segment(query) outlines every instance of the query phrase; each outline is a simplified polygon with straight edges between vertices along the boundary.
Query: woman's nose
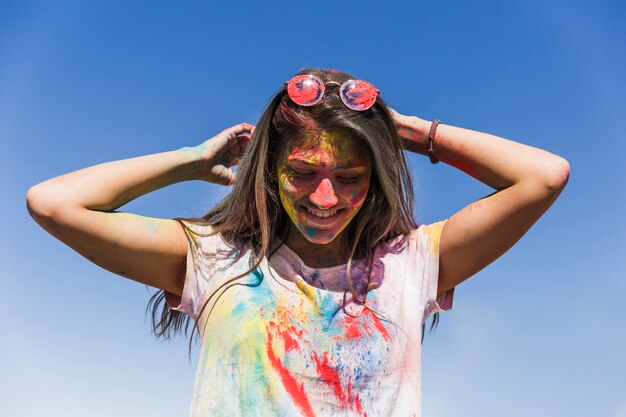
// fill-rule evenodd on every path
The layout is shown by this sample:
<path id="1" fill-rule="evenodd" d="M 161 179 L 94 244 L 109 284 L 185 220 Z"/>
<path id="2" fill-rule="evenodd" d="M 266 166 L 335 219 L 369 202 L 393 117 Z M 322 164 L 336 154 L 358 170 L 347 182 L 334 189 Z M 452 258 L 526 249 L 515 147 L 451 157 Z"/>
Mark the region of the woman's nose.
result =
<path id="1" fill-rule="evenodd" d="M 334 192 L 331 182 L 328 178 L 324 178 L 320 183 L 316 190 L 310 196 L 310 200 L 321 209 L 327 209 L 337 204 L 338 199 Z"/>

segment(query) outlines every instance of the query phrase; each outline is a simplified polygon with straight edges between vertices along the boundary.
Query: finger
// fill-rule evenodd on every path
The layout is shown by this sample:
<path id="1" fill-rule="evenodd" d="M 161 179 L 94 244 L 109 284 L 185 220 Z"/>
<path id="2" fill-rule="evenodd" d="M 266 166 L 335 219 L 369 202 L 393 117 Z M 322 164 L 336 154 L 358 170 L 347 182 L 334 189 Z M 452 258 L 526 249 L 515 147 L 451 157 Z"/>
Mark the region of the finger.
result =
<path id="1" fill-rule="evenodd" d="M 252 140 L 250 136 L 246 136 L 242 134 L 237 136 L 237 140 L 229 146 L 229 153 L 232 157 L 236 157 L 242 155 L 245 151 L 251 141 Z"/>
<path id="2" fill-rule="evenodd" d="M 249 133 L 251 134 L 254 128 L 254 126 L 250 124 L 244 122 L 226 129 L 222 132 L 228 136 L 232 139 L 236 138 L 239 135 L 245 133 Z"/>
<path id="3" fill-rule="evenodd" d="M 237 157 L 233 158 L 229 167 L 232 166 L 237 166 L 239 165 L 241 161 L 241 157 Z"/>
<path id="4" fill-rule="evenodd" d="M 241 123 L 241 124 L 225 129 L 211 139 L 209 147 L 213 155 L 218 155 L 226 151 L 230 153 L 232 145 L 243 145 L 249 141 L 247 135 L 250 135 L 253 126 L 247 123 Z"/>
<path id="5" fill-rule="evenodd" d="M 237 137 L 237 141 L 239 145 L 243 148 L 245 148 L 252 140 L 252 136 L 240 135 L 238 136 Z"/>
<path id="6" fill-rule="evenodd" d="M 213 168 L 212 170 L 213 178 L 213 182 L 217 184 L 227 186 L 231 184 L 231 180 L 233 173 L 231 169 L 221 165 Z"/>

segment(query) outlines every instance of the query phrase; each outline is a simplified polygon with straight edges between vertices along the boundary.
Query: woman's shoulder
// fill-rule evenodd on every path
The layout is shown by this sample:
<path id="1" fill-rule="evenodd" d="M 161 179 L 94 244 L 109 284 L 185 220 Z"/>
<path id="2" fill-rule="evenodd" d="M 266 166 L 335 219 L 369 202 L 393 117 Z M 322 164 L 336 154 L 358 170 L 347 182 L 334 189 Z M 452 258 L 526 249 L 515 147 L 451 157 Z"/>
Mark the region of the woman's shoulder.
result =
<path id="1" fill-rule="evenodd" d="M 187 235 L 188 240 L 191 246 L 205 253 L 209 253 L 223 257 L 229 257 L 232 253 L 242 250 L 246 245 L 243 243 L 224 235 L 219 229 L 204 219 L 190 218 L 192 219 L 177 219 L 183 226 Z"/>
<path id="2" fill-rule="evenodd" d="M 439 236 L 444 226 L 448 219 L 445 219 L 437 221 L 431 223 L 427 223 L 421 224 L 415 229 L 411 231 L 411 235 L 418 235 L 427 236 L 433 238 Z"/>
<path id="3" fill-rule="evenodd" d="M 448 219 L 444 219 L 433 222 L 421 224 L 410 232 L 409 237 L 409 245 L 419 250 L 420 249 L 430 248 L 431 250 L 438 251 L 440 237 L 444 226 Z"/>
<path id="4" fill-rule="evenodd" d="M 437 222 L 419 224 L 414 228 L 410 229 L 407 233 L 398 233 L 391 235 L 377 244 L 376 251 L 380 253 L 391 253 L 398 254 L 407 251 L 411 252 L 417 250 L 421 247 L 428 246 L 438 243 L 440 234 L 447 219 L 436 221 Z"/>

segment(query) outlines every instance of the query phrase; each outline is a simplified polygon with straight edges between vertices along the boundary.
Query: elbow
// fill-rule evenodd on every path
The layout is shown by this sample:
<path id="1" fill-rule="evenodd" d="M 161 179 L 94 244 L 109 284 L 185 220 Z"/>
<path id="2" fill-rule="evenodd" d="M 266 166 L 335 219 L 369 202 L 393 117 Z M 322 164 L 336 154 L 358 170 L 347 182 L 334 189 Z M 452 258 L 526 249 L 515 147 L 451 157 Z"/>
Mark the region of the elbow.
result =
<path id="1" fill-rule="evenodd" d="M 555 165 L 551 179 L 549 183 L 552 188 L 559 191 L 563 189 L 567 184 L 569 180 L 570 172 L 570 166 L 569 162 L 565 159 L 561 157 L 557 157 L 556 160 Z"/>
<path id="2" fill-rule="evenodd" d="M 26 207 L 31 217 L 35 220 L 39 222 L 44 219 L 49 219 L 53 218 L 55 210 L 55 202 L 54 193 L 50 190 L 38 184 L 29 189 L 26 194 Z"/>
<path id="3" fill-rule="evenodd" d="M 567 160 L 559 156 L 555 156 L 553 162 L 546 164 L 546 171 L 542 177 L 542 181 L 545 188 L 550 194 L 559 193 L 563 190 L 569 181 L 570 171 L 570 166 Z"/>

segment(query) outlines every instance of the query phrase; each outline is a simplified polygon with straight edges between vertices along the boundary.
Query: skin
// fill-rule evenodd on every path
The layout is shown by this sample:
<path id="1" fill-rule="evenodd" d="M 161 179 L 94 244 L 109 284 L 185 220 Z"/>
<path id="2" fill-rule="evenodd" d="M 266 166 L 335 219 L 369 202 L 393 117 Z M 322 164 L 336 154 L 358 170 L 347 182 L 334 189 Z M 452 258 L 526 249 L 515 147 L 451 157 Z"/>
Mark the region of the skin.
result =
<path id="1" fill-rule="evenodd" d="M 363 142 L 353 138 L 340 131 L 323 131 L 317 135 L 309 133 L 288 143 L 279 158 L 277 165 L 277 175 L 281 202 L 290 219 L 290 233 L 286 242 L 287 246 L 299 255 L 306 265 L 319 268 L 338 265 L 348 261 L 340 256 L 344 238 L 343 232 L 362 207 L 368 192 L 372 170 L 369 149 Z M 320 211 L 332 211 L 341 209 L 332 224 L 322 225 L 316 224 L 304 206 Z"/>

